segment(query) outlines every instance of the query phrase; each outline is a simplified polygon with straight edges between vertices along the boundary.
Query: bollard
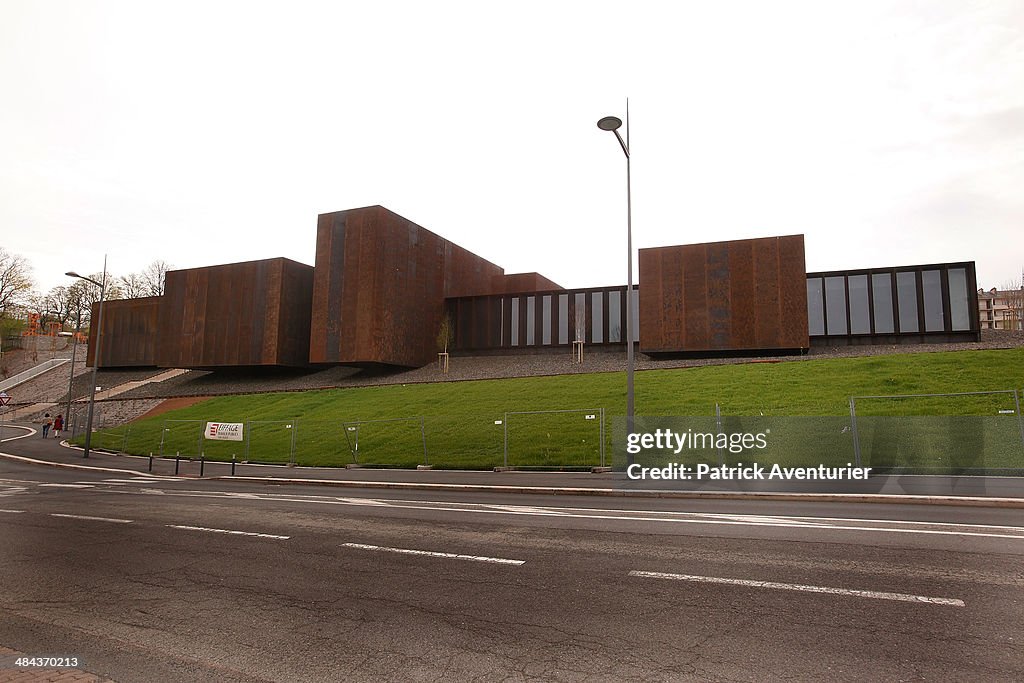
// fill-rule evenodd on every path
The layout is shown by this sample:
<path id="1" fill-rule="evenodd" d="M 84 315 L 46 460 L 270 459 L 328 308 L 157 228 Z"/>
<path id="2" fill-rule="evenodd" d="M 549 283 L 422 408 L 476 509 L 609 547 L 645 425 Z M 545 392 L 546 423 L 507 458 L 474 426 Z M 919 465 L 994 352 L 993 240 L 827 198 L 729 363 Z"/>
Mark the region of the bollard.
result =
<path id="1" fill-rule="evenodd" d="M 200 477 L 201 479 L 204 475 L 204 467 L 205 463 L 204 454 L 200 454 Z"/>
<path id="2" fill-rule="evenodd" d="M 153 454 L 151 453 L 149 454 L 148 465 L 148 471 L 152 473 L 153 461 Z"/>
<path id="3" fill-rule="evenodd" d="M 232 456 L 231 467 L 231 476 L 235 476 L 235 469 L 236 461 L 234 453 Z"/>
<path id="4" fill-rule="evenodd" d="M 180 452 L 176 452 L 175 459 L 175 476 L 179 475 L 179 470 Z"/>

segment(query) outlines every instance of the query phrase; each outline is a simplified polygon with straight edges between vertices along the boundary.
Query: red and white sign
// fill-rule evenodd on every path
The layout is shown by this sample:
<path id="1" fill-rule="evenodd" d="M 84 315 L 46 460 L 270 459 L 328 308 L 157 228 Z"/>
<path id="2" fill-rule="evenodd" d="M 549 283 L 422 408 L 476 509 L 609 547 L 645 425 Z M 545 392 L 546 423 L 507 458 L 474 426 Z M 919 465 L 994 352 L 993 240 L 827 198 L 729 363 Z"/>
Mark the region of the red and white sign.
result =
<path id="1" fill-rule="evenodd" d="M 244 423 L 227 423 L 207 422 L 204 437 L 209 440 L 218 440 L 239 441 L 243 441 L 243 429 Z"/>
<path id="2" fill-rule="evenodd" d="M 0 405 L 7 405 L 11 402 L 11 398 L 6 392 L 0 391 Z"/>

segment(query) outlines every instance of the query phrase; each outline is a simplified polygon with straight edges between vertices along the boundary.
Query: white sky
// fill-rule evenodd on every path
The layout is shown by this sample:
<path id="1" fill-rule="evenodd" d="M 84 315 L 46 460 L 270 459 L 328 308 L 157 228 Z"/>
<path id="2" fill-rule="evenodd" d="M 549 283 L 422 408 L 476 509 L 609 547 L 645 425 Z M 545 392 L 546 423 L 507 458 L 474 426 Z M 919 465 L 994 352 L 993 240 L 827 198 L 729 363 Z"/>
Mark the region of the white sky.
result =
<path id="1" fill-rule="evenodd" d="M 980 286 L 989 287 L 1022 277 L 1024 236 L 1024 2 L 1008 1 L 608 2 L 216 2 L 0 0 L 0 245 L 31 260 L 40 290 L 67 283 L 64 271 L 99 272 L 105 252 L 115 276 L 138 270 L 159 257 L 181 268 L 281 256 L 314 264 L 316 214 L 378 203 L 514 272 L 537 270 L 568 288 L 625 283 L 625 159 L 613 136 L 594 125 L 604 115 L 624 116 L 626 96 L 630 103 L 635 248 L 804 232 L 808 271 L 975 260 Z"/>

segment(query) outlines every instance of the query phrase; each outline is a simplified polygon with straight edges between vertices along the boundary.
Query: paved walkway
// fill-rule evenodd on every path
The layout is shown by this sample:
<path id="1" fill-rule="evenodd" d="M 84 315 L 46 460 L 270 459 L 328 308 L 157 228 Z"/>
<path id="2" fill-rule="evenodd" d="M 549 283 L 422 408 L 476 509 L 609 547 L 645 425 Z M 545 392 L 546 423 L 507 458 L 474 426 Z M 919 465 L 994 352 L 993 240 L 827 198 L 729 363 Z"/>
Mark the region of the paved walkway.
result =
<path id="1" fill-rule="evenodd" d="M 973 504 L 1024 507 L 1024 477 L 888 475 L 874 476 L 865 481 L 631 481 L 621 472 L 573 472 L 426 470 L 296 467 L 205 462 L 109 454 L 95 451 L 85 460 L 82 449 L 70 447 L 54 438 L 43 439 L 39 433 L 24 436 L 37 425 L 5 426 L 0 453 L 30 458 L 60 466 L 105 468 L 164 476 L 219 478 L 236 477 L 276 483 L 289 482 L 347 487 L 501 492 L 575 495 L 657 497 L 790 497 L 794 499 L 814 498 L 855 502 L 872 501 Z"/>

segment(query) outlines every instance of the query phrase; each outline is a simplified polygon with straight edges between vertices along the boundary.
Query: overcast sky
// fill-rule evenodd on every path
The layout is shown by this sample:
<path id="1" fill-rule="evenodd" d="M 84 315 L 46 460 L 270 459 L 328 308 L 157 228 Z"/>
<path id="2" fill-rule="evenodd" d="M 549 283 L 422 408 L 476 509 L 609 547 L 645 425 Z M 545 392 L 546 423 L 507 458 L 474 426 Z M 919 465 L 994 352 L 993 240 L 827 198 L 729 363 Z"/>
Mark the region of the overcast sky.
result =
<path id="1" fill-rule="evenodd" d="M 625 159 L 613 136 L 594 125 L 601 116 L 630 114 L 635 248 L 804 233 L 808 271 L 976 260 L 980 287 L 1020 279 L 1024 252 L 1024 2 L 911 1 L 717 2 L 329 2 L 0 1 L 0 245 L 31 260 L 40 290 L 67 283 L 64 271 L 99 272 L 106 252 L 114 275 L 137 271 L 159 257 L 181 268 L 283 256 L 313 265 L 317 214 L 378 203 L 513 272 L 539 271 L 567 288 L 625 283 Z"/>

